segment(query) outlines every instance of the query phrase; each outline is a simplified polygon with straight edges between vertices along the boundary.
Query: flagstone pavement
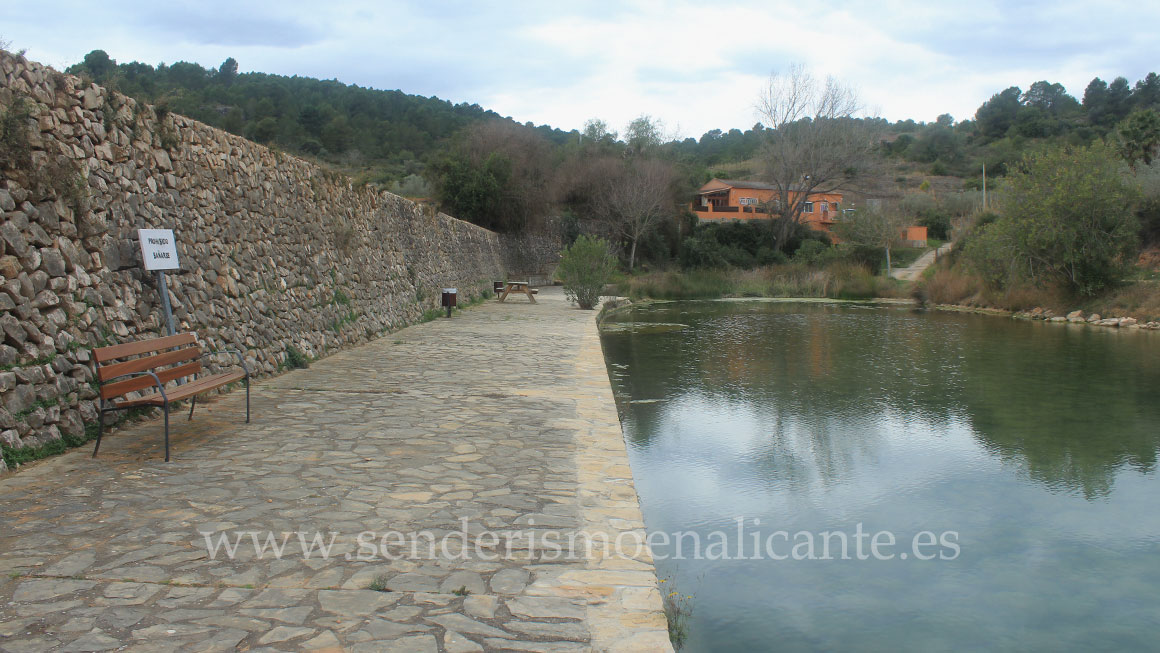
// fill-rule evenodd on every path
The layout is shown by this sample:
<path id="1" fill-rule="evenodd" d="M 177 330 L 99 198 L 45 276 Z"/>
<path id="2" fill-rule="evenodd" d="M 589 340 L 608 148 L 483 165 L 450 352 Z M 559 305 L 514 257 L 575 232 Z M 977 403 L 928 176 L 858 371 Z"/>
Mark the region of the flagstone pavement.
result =
<path id="1" fill-rule="evenodd" d="M 173 461 L 162 462 L 160 420 L 141 421 L 108 435 L 96 460 L 85 447 L 0 477 L 0 651 L 226 651 L 230 650 L 479 651 L 671 651 L 655 571 L 647 548 L 583 555 L 587 538 L 640 542 L 644 528 L 592 313 L 570 307 L 558 289 L 544 289 L 535 306 L 519 298 L 485 304 L 403 330 L 253 386 L 253 422 L 244 425 L 244 393 L 236 391 L 199 404 L 192 422 L 173 414 Z"/>

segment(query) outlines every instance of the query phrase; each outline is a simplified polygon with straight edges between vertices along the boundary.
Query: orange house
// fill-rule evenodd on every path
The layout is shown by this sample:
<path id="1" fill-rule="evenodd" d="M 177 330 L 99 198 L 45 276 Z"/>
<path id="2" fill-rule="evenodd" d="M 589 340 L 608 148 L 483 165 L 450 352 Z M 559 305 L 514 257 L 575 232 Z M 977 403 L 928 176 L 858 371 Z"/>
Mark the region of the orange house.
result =
<path id="1" fill-rule="evenodd" d="M 776 217 L 764 210 L 777 200 L 778 194 L 774 186 L 759 182 L 720 179 L 714 178 L 699 189 L 692 208 L 701 221 L 770 219 Z M 841 242 L 840 238 L 832 232 L 832 227 L 843 215 L 843 195 L 839 193 L 811 193 L 804 204 L 801 217 L 803 223 L 816 230 L 826 232 L 833 242 Z M 922 226 L 905 227 L 901 235 L 908 246 L 925 247 L 927 239 L 927 228 Z M 790 201 L 797 201 L 801 194 L 796 191 L 790 191 Z"/>
<path id="2" fill-rule="evenodd" d="M 773 185 L 758 182 L 718 179 L 714 178 L 698 190 L 692 209 L 702 221 L 770 219 L 774 216 L 764 210 L 777 200 L 778 193 Z M 840 219 L 843 196 L 839 193 L 813 193 L 807 196 L 801 215 L 803 222 L 816 230 L 828 232 L 836 220 Z M 790 191 L 791 201 L 797 201 L 801 193 Z"/>

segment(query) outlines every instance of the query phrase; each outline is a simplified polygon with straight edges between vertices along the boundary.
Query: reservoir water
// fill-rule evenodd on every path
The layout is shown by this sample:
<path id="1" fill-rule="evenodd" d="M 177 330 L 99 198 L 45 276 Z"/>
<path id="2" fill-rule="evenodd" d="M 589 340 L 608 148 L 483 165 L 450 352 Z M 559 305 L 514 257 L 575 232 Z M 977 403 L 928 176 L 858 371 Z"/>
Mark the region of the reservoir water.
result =
<path id="1" fill-rule="evenodd" d="M 631 308 L 606 320 L 601 336 L 644 515 L 665 586 L 694 597 L 686 651 L 983 650 L 1155 650 L 1160 647 L 1160 478 L 1155 470 L 1160 439 L 1160 334 L 955 313 L 917 312 L 909 307 L 827 302 L 717 301 L 659 303 Z"/>

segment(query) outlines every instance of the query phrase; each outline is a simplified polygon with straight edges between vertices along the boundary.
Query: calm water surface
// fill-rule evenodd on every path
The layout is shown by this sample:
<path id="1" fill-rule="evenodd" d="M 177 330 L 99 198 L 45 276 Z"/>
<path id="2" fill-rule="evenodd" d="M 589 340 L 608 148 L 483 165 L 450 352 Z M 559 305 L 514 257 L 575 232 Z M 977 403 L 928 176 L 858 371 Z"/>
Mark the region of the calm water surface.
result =
<path id="1" fill-rule="evenodd" d="M 745 518 L 743 556 L 754 556 L 753 532 L 762 540 L 776 531 L 845 533 L 850 560 L 841 560 L 838 539 L 831 539 L 831 560 L 658 560 L 658 573 L 695 597 L 688 651 L 975 650 L 1157 650 L 1160 646 L 1160 479 L 1155 468 L 1160 440 L 1160 334 L 1017 321 L 989 316 L 915 312 L 909 308 L 830 303 L 730 301 L 665 303 L 634 309 L 607 324 L 602 339 L 649 531 L 698 533 L 705 554 L 713 531 L 730 532 L 729 553 L 737 554 L 737 518 Z M 866 534 L 889 530 L 898 540 L 891 553 L 911 552 L 915 534 L 956 532 L 957 552 L 938 543 L 918 550 L 936 559 L 857 560 L 854 547 L 858 523 Z M 774 538 L 773 554 L 792 554 L 797 540 Z M 658 557 L 677 553 L 672 545 L 657 547 Z"/>

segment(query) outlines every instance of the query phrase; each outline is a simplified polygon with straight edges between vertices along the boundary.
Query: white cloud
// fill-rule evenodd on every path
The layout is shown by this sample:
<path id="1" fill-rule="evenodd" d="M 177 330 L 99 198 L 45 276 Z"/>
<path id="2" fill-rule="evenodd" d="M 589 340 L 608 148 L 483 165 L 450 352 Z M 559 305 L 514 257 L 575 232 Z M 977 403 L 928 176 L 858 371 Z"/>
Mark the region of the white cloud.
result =
<path id="1" fill-rule="evenodd" d="M 244 70 L 313 76 L 478 104 L 517 119 L 569 129 L 580 127 L 587 118 L 600 117 L 618 130 L 641 113 L 656 116 L 686 136 L 698 137 L 709 129 L 749 128 L 756 120 L 753 103 L 768 73 L 793 61 L 803 62 L 819 76 L 834 75 L 859 88 L 866 103 L 890 119 L 932 120 L 942 112 L 966 119 L 990 96 L 1013 84 L 1025 88 L 1038 79 L 1061 82 L 1078 98 L 1092 76 L 1139 78 L 1157 67 L 1150 26 L 1160 20 L 1160 6 L 1123 2 L 979 0 L 970 6 L 929 0 L 837 1 L 825 4 L 746 0 L 705 3 L 655 1 L 544 3 L 525 1 L 504 4 L 334 1 L 324 6 L 303 2 L 214 2 L 161 4 L 63 2 L 7 8 L 0 34 L 33 58 L 58 67 L 78 62 L 88 50 L 103 48 L 119 61 L 171 62 L 184 59 L 212 67 L 232 55 Z"/>

